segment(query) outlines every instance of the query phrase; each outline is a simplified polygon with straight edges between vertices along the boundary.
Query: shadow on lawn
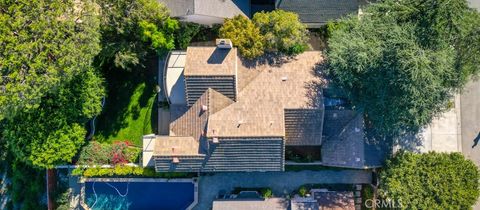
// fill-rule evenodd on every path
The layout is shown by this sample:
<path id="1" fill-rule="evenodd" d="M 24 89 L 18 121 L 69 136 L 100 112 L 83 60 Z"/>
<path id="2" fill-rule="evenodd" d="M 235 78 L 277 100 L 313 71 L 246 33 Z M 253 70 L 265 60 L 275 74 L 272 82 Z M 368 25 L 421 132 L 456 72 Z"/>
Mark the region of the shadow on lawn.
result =
<path id="1" fill-rule="evenodd" d="M 97 132 L 95 135 L 95 139 L 101 142 L 108 142 L 113 137 L 118 135 L 119 131 L 128 127 L 130 123 L 128 119 L 130 116 L 135 120 L 143 117 L 142 125 L 149 127 L 155 132 L 157 123 L 156 120 L 156 96 L 154 101 L 149 104 L 149 100 L 156 94 L 155 90 L 157 74 L 157 58 L 151 58 L 147 63 L 145 68 L 139 68 L 128 71 L 112 68 L 102 71 L 106 81 L 107 94 L 105 106 L 97 121 Z M 149 110 L 141 117 L 141 109 L 147 107 Z M 133 96 L 140 94 L 140 95 L 137 101 L 131 101 Z M 141 132 L 147 132 L 147 128 L 143 128 Z M 137 139 L 127 139 L 133 142 Z M 117 140 L 127 140 L 125 139 L 114 139 Z"/>

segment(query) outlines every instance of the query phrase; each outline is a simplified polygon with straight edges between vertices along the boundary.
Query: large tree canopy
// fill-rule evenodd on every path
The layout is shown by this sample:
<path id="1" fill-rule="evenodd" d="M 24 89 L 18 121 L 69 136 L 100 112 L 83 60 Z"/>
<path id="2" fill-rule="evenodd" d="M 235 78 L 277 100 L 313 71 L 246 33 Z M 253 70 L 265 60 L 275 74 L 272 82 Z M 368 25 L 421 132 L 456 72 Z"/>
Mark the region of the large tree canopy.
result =
<path id="1" fill-rule="evenodd" d="M 400 153 L 387 162 L 386 167 L 380 174 L 380 187 L 381 191 L 384 196 L 402 204 L 404 209 L 470 209 L 475 203 L 479 194 L 479 183 L 480 175 L 478 170 L 473 162 L 464 158 L 462 154 L 458 153 L 427 153 L 423 154 L 405 153 Z"/>
<path id="2" fill-rule="evenodd" d="M 166 7 L 155 0 L 99 0 L 102 14 L 101 26 L 102 40 L 102 49 L 98 57 L 100 65 L 109 64 L 114 64 L 116 68 L 129 69 L 144 62 L 148 54 L 154 52 L 162 52 L 173 49 L 175 45 L 173 36 L 175 31 L 179 26 L 177 21 L 169 18 L 168 11 Z"/>
<path id="3" fill-rule="evenodd" d="M 91 65 L 94 57 L 99 52 L 99 20 L 93 3 L 89 1 L 37 1 L 0 1 L 0 22 L 2 26 L 0 30 L 0 68 L 2 75 L 2 93 L 0 97 L 0 115 L 2 119 L 2 140 L 8 147 L 15 159 L 36 167 L 53 167 L 54 165 L 70 161 L 84 141 L 86 132 L 84 127 L 87 120 L 100 112 L 101 108 L 100 99 L 104 96 L 103 81 L 98 76 Z"/>
<path id="4" fill-rule="evenodd" d="M 20 112 L 13 118 L 8 120 L 4 129 L 4 137 L 11 152 L 15 154 L 15 158 L 21 161 L 37 167 L 51 168 L 56 165 L 68 162 L 73 158 L 85 140 L 86 132 L 84 127 L 87 120 L 102 111 L 100 101 L 104 94 L 102 80 L 95 75 L 93 71 L 88 71 L 78 75 L 68 83 L 60 87 L 56 93 L 44 95 L 38 108 L 33 111 L 24 111 Z"/>
<path id="5" fill-rule="evenodd" d="M 52 1 L 32 0 L 12 1 L 0 0 L 0 71 L 1 75 L 0 82 L 0 119 L 13 116 L 20 110 L 32 110 L 38 107 L 44 94 L 57 91 L 64 81 L 69 81 L 74 76 L 79 74 L 89 68 L 92 59 L 99 51 L 99 43 L 98 22 L 91 3 L 86 0 L 74 7 L 74 1 Z"/>
<path id="6" fill-rule="evenodd" d="M 453 2 L 463 6 L 464 0 L 442 1 L 438 3 L 433 3 L 428 0 L 416 1 L 387 1 L 369 6 L 361 17 L 353 16 L 341 21 L 341 27 L 333 33 L 329 41 L 329 49 L 327 53 L 329 65 L 329 72 L 332 76 L 334 83 L 347 90 L 354 105 L 365 112 L 367 119 L 379 133 L 388 136 L 396 136 L 406 133 L 415 133 L 423 126 L 429 123 L 433 117 L 445 110 L 453 92 L 463 87 L 472 74 L 478 73 L 478 66 L 473 65 L 480 62 L 480 57 L 471 56 L 480 52 L 480 42 L 470 43 L 471 46 L 465 47 L 466 43 L 480 38 L 480 34 L 474 32 L 480 30 L 480 19 L 478 14 L 467 7 L 459 6 L 447 11 L 444 5 Z M 452 23 L 448 22 L 450 16 L 456 16 L 453 21 L 459 16 L 465 26 L 458 26 L 456 22 Z M 436 21 L 420 20 L 416 17 L 435 16 Z M 437 32 L 424 33 L 427 30 L 436 30 Z M 423 8 L 417 4 L 422 5 L 429 8 Z M 462 29 L 452 29 L 457 27 Z"/>

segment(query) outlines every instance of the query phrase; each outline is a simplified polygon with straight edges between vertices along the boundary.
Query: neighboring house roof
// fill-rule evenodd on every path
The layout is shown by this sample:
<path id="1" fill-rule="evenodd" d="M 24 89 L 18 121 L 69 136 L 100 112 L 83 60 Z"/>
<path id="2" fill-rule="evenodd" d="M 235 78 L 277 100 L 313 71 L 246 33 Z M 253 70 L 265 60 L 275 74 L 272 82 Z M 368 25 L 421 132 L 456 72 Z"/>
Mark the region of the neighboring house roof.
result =
<path id="1" fill-rule="evenodd" d="M 326 210 L 355 210 L 354 200 L 354 196 L 353 192 L 345 191 L 329 191 L 322 189 L 311 189 L 311 196 L 306 198 L 300 197 L 296 197 L 291 200 L 291 210 L 319 210 L 317 209 Z"/>
<path id="2" fill-rule="evenodd" d="M 217 200 L 213 201 L 213 205 L 212 210 L 287 210 L 289 205 L 287 200 L 282 198 L 270 198 L 263 200 Z"/>
<path id="3" fill-rule="evenodd" d="M 355 14 L 358 12 L 359 6 L 358 0 L 276 0 L 276 8 L 297 13 L 299 16 L 301 21 L 306 24 L 310 27 L 314 27 L 331 20 L 335 20 L 340 18 L 349 14 Z"/>
<path id="4" fill-rule="evenodd" d="M 207 131 L 207 136 L 212 137 L 285 137 L 285 130 L 284 109 L 323 109 L 323 106 L 320 87 L 323 83 L 315 74 L 316 64 L 323 59 L 320 52 L 316 51 L 310 51 L 299 55 L 290 61 L 278 66 L 265 64 L 259 64 L 256 68 L 263 69 L 256 77 L 239 92 L 236 102 L 209 117 L 209 121 Z M 315 126 L 321 130 L 321 119 Z"/>
<path id="5" fill-rule="evenodd" d="M 220 49 L 216 47 L 188 47 L 186 53 L 187 54 L 185 66 L 184 71 L 184 76 L 232 76 L 236 75 L 237 59 L 237 48 L 229 49 Z"/>
<path id="6" fill-rule="evenodd" d="M 194 0 L 158 0 L 159 2 L 164 4 L 169 10 L 170 12 L 170 16 L 175 17 L 187 15 L 192 15 L 194 12 Z"/>
<path id="7" fill-rule="evenodd" d="M 242 0 L 157 0 L 164 4 L 170 11 L 170 15 L 173 17 L 179 17 L 187 15 L 202 15 L 216 17 L 227 18 L 231 18 L 236 15 L 250 16 L 250 1 Z"/>

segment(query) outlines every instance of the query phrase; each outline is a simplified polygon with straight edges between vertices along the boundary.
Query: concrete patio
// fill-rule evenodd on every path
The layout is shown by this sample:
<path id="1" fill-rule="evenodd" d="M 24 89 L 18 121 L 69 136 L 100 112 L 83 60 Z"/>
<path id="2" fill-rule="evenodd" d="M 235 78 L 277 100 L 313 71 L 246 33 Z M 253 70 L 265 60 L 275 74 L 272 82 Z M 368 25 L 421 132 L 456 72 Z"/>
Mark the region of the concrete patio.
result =
<path id="1" fill-rule="evenodd" d="M 240 173 L 218 173 L 214 175 L 206 175 L 199 178 L 199 203 L 193 210 L 210 210 L 213 201 L 221 190 L 228 192 L 232 190 L 236 187 L 252 188 L 263 187 L 269 187 L 272 189 L 274 196 L 283 196 L 289 194 L 294 190 L 304 184 L 314 183 L 335 184 L 356 184 L 371 183 L 372 179 L 372 174 L 370 170 L 324 170 L 320 171 L 281 172 L 262 172 Z"/>

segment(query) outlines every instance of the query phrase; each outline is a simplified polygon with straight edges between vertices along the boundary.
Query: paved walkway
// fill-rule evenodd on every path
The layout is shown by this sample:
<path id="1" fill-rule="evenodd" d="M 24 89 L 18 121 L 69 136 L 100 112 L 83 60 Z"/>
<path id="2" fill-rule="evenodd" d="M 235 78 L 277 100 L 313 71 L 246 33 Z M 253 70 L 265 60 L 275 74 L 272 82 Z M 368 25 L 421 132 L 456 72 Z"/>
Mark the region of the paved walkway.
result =
<path id="1" fill-rule="evenodd" d="M 479 143 L 480 138 L 479 134 L 480 130 L 480 80 L 479 80 L 468 83 L 463 92 L 461 96 L 461 104 L 462 134 L 462 151 L 465 157 L 473 161 L 476 165 L 480 167 L 480 145 L 475 145 L 475 142 Z M 476 210 L 480 210 L 480 198 L 474 208 Z"/>
<path id="2" fill-rule="evenodd" d="M 372 179 L 372 173 L 368 170 L 324 170 L 322 171 L 311 171 L 289 172 L 267 172 L 237 173 L 218 173 L 214 175 L 207 176 L 202 176 L 199 181 L 199 203 L 193 210 L 207 210 L 211 209 L 212 202 L 221 190 L 228 192 L 232 190 L 236 187 L 254 188 L 259 187 L 270 187 L 276 196 L 282 196 L 291 192 L 303 184 L 314 183 L 321 183 L 330 184 L 337 183 L 350 184 L 371 183 Z"/>

